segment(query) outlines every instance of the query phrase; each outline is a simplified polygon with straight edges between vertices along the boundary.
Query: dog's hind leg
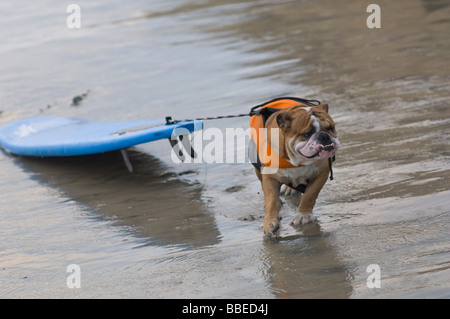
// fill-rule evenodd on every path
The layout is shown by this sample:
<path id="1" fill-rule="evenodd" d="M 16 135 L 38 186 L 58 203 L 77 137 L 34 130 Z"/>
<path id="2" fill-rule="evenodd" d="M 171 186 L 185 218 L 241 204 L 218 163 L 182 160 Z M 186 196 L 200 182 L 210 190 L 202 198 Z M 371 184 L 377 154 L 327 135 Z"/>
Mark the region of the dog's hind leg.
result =
<path id="1" fill-rule="evenodd" d="M 302 194 L 301 192 L 285 184 L 284 184 L 281 186 L 280 195 L 284 197 L 286 201 L 289 201 L 293 206 L 297 206 L 299 205 Z"/>

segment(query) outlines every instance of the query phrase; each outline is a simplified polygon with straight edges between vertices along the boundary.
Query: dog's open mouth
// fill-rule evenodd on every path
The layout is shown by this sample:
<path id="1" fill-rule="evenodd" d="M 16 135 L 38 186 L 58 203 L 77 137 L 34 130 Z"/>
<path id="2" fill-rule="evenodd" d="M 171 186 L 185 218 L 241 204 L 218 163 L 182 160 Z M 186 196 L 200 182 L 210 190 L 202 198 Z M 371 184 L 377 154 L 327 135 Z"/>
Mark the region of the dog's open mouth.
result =
<path id="1" fill-rule="evenodd" d="M 306 158 L 311 159 L 317 157 L 326 158 L 324 157 L 329 157 L 334 154 L 335 148 L 335 144 L 333 143 L 326 145 L 320 145 L 317 150 L 317 152 L 310 156 L 308 156 L 304 155 L 299 149 L 300 156 L 301 155 Z"/>

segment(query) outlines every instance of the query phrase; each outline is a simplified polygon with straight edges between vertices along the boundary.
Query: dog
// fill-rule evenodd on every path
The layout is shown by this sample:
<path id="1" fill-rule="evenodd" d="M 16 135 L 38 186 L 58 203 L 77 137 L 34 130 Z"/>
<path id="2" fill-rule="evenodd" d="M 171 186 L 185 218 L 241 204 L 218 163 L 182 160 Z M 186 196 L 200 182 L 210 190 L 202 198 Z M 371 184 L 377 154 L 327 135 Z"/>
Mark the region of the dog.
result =
<path id="1" fill-rule="evenodd" d="M 254 164 L 256 173 L 261 183 L 264 195 L 264 201 L 265 213 L 263 225 L 264 233 L 271 237 L 276 236 L 280 226 L 279 210 L 280 206 L 280 189 L 295 189 L 303 192 L 295 215 L 290 224 L 295 226 L 316 221 L 313 211 L 316 200 L 330 173 L 331 161 L 340 146 L 334 122 L 328 112 L 329 104 L 307 105 L 288 100 L 291 106 L 281 108 L 272 112 L 265 120 L 264 126 L 268 132 L 274 132 L 278 134 L 267 133 L 264 142 L 269 148 L 273 160 L 274 155 L 280 157 L 275 161 L 279 167 L 265 166 L 258 157 L 258 166 Z M 287 165 L 278 165 L 283 162 Z M 278 104 L 284 101 L 277 101 Z"/>

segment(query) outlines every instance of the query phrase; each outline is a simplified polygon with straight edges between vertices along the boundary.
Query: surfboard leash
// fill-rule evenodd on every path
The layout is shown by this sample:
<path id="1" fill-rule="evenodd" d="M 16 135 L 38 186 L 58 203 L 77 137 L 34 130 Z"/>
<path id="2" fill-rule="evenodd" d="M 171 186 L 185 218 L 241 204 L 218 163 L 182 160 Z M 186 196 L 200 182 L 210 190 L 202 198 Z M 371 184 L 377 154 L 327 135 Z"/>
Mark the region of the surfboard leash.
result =
<path id="1" fill-rule="evenodd" d="M 184 121 L 192 121 L 199 120 L 203 121 L 208 120 L 214 120 L 231 118 L 235 118 L 255 115 L 259 113 L 259 109 L 264 106 L 270 103 L 285 99 L 290 99 L 309 106 L 318 106 L 321 102 L 317 100 L 313 100 L 295 97 L 279 97 L 271 100 L 267 102 L 262 103 L 252 107 L 249 113 L 236 114 L 232 115 L 223 115 L 212 117 L 203 117 L 191 119 L 178 120 L 174 120 L 171 116 L 166 116 L 166 124 L 173 124 Z"/>
<path id="2" fill-rule="evenodd" d="M 295 97 L 279 97 L 255 106 L 251 108 L 249 113 L 245 113 L 229 115 L 223 115 L 212 117 L 203 117 L 191 119 L 175 120 L 170 116 L 165 117 L 166 125 L 175 124 L 179 122 L 188 121 L 196 121 L 217 120 L 231 118 L 236 118 L 256 115 L 259 114 L 260 108 L 270 103 L 275 102 L 279 100 L 286 99 L 291 99 L 304 104 L 312 107 L 320 105 L 322 103 L 318 100 L 313 100 Z M 180 147 L 178 143 L 184 144 L 185 149 L 188 150 L 188 155 L 192 158 L 196 158 L 197 155 L 189 141 L 188 138 L 184 138 L 183 136 L 179 136 L 178 140 L 169 139 L 172 148 L 173 148 L 180 160 L 184 161 L 185 159 L 183 152 Z M 335 156 L 331 157 L 333 158 L 328 158 L 328 162 L 330 175 L 330 180 L 334 179 L 333 173 L 332 164 L 335 160 Z"/>
<path id="3" fill-rule="evenodd" d="M 175 120 L 170 116 L 165 117 L 166 123 L 167 124 L 175 124 L 179 122 L 188 121 L 197 121 L 214 120 L 230 118 L 235 118 L 248 116 L 252 116 L 254 114 L 248 113 L 244 113 L 242 114 L 228 115 L 224 115 L 212 117 L 202 117 L 191 119 Z"/>

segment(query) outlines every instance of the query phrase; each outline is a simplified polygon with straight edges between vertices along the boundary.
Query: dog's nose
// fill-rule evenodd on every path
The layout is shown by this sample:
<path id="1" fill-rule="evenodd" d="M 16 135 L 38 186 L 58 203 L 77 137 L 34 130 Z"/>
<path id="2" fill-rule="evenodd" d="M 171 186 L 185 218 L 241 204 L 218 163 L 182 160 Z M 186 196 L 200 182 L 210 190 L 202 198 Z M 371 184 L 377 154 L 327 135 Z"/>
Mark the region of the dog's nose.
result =
<path id="1" fill-rule="evenodd" d="M 317 139 L 319 143 L 323 144 L 321 145 L 326 145 L 331 144 L 331 138 L 329 134 L 325 132 L 321 131 L 323 132 L 320 132 Z"/>

